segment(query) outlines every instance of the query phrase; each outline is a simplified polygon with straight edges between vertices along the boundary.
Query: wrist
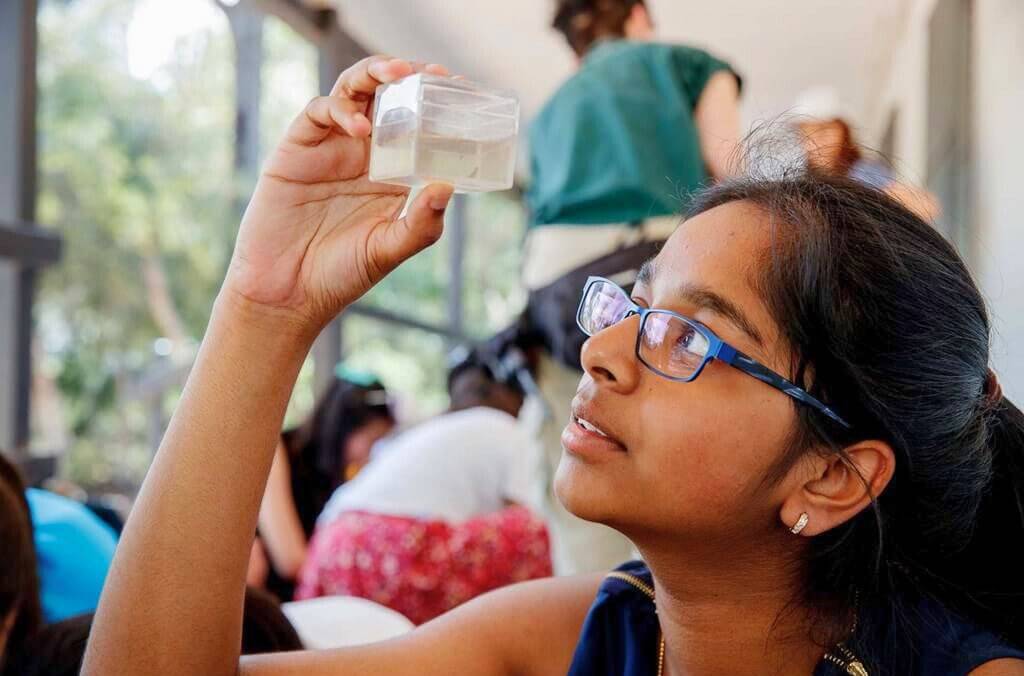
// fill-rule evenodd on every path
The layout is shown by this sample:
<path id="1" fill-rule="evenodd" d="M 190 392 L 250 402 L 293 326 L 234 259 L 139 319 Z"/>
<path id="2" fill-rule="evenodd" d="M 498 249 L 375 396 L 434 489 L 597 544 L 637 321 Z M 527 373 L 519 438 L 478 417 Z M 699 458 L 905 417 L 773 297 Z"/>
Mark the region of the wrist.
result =
<path id="1" fill-rule="evenodd" d="M 211 323 L 223 324 L 232 331 L 243 332 L 269 341 L 267 346 L 292 347 L 306 354 L 323 327 L 322 323 L 315 321 L 300 311 L 294 309 L 270 305 L 255 301 L 226 284 L 221 290 L 215 302 Z"/>

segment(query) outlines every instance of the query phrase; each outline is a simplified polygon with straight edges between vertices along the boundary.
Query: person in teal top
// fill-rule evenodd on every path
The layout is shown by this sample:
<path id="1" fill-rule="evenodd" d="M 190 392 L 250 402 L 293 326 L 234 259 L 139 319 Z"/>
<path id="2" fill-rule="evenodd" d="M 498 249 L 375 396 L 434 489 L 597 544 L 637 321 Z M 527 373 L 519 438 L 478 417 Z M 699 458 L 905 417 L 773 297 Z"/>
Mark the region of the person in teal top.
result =
<path id="1" fill-rule="evenodd" d="M 56 622 L 75 615 L 95 610 L 118 541 L 115 532 L 81 503 L 45 490 L 30 488 L 25 493 L 30 508 L 38 566 L 43 614 L 46 622 Z"/>
<path id="2" fill-rule="evenodd" d="M 651 238 L 665 239 L 696 189 L 734 173 L 735 150 L 739 137 L 738 103 L 741 79 L 728 63 L 698 48 L 654 42 L 653 22 L 642 0 L 560 0 L 553 24 L 564 36 L 579 60 L 579 70 L 560 86 L 531 123 L 529 133 L 531 180 L 525 196 L 530 216 L 523 280 L 529 290 L 541 288 L 570 270 L 625 245 L 637 236 L 637 223 L 646 222 Z"/>
<path id="3" fill-rule="evenodd" d="M 625 40 L 602 39 L 582 57 L 580 70 L 558 90 L 537 116 L 529 130 L 532 182 L 527 195 L 533 226 L 553 224 L 615 224 L 678 214 L 685 208 L 688 194 L 706 183 L 710 176 L 706 160 L 714 160 L 717 178 L 726 173 L 727 158 L 719 157 L 718 149 L 729 150 L 728 146 L 715 142 L 705 155 L 695 117 L 697 106 L 710 80 L 720 73 L 726 77 L 717 85 L 735 91 L 739 81 L 728 64 L 704 51 L 692 47 Z"/>
<path id="4" fill-rule="evenodd" d="M 569 273 L 635 247 L 645 259 L 652 243 L 664 241 L 675 228 L 694 190 L 734 173 L 735 148 L 738 142 L 740 78 L 728 63 L 698 48 L 656 42 L 652 20 L 643 0 L 560 0 L 552 25 L 563 34 L 578 60 L 579 70 L 563 83 L 532 121 L 529 130 L 531 180 L 526 195 L 530 219 L 525 245 L 522 281 L 529 293 L 528 323 L 543 315 L 574 317 L 577 286 Z M 631 557 L 632 546 L 615 532 L 572 518 L 552 496 L 549 480 L 561 454 L 561 421 L 547 420 L 540 433 L 545 458 L 544 475 L 547 515 L 557 542 L 555 565 L 559 574 L 606 570 Z M 537 383 L 547 403 L 556 410 L 567 408 L 581 376 L 578 364 L 565 363 L 551 347 L 544 353 Z M 602 269 L 592 273 L 618 278 L 619 269 Z M 566 308 L 553 311 L 547 304 L 564 301 Z M 619 263 L 636 272 L 628 257 Z M 572 320 L 565 329 L 578 336 Z"/>

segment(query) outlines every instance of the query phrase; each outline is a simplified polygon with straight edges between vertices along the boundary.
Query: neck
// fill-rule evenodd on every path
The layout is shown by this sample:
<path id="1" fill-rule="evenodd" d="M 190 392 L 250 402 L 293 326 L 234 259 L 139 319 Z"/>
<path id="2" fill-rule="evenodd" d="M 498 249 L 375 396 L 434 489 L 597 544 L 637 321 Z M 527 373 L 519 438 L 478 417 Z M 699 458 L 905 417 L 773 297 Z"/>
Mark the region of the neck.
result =
<path id="1" fill-rule="evenodd" d="M 676 542 L 668 546 L 639 546 L 654 576 L 659 620 L 666 643 L 664 674 L 693 676 L 804 675 L 812 672 L 826 651 L 812 640 L 807 622 L 807 608 L 793 601 L 799 598 L 799 566 L 777 549 L 740 552 L 735 548 L 718 547 L 713 551 L 689 547 L 683 548 Z"/>

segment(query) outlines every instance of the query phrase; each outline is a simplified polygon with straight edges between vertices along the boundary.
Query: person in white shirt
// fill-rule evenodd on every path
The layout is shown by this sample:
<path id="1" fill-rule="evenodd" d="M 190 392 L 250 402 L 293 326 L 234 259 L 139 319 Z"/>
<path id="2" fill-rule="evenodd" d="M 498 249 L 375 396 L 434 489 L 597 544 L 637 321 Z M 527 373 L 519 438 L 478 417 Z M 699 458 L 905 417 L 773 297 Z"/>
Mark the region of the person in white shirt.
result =
<path id="1" fill-rule="evenodd" d="M 319 518 L 296 594 L 299 599 L 332 594 L 359 595 L 397 610 L 420 624 L 479 594 L 499 586 L 551 574 L 550 548 L 545 523 L 526 506 L 531 488 L 529 463 L 537 457 L 533 439 L 516 417 L 524 402 L 524 392 L 512 373 L 477 350 L 449 373 L 450 410 L 406 431 L 376 448 L 370 463 L 353 479 L 336 490 Z"/>

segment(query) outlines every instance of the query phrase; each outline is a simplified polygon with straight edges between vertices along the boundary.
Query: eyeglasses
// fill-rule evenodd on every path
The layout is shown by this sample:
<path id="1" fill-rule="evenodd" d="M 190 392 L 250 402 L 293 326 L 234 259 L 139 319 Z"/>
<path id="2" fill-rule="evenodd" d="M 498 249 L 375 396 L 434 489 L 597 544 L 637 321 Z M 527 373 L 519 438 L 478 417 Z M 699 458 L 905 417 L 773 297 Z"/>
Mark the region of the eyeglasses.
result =
<path id="1" fill-rule="evenodd" d="M 640 318 L 636 346 L 636 356 L 645 366 L 659 375 L 674 381 L 690 382 L 696 379 L 710 360 L 717 359 L 781 391 L 799 402 L 813 407 L 844 427 L 851 428 L 850 424 L 830 408 L 801 388 L 720 339 L 709 328 L 694 320 L 667 310 L 643 308 L 632 301 L 627 293 L 615 283 L 600 277 L 590 277 L 586 283 L 577 315 L 577 324 L 586 335 L 591 336 L 634 315 Z"/>

